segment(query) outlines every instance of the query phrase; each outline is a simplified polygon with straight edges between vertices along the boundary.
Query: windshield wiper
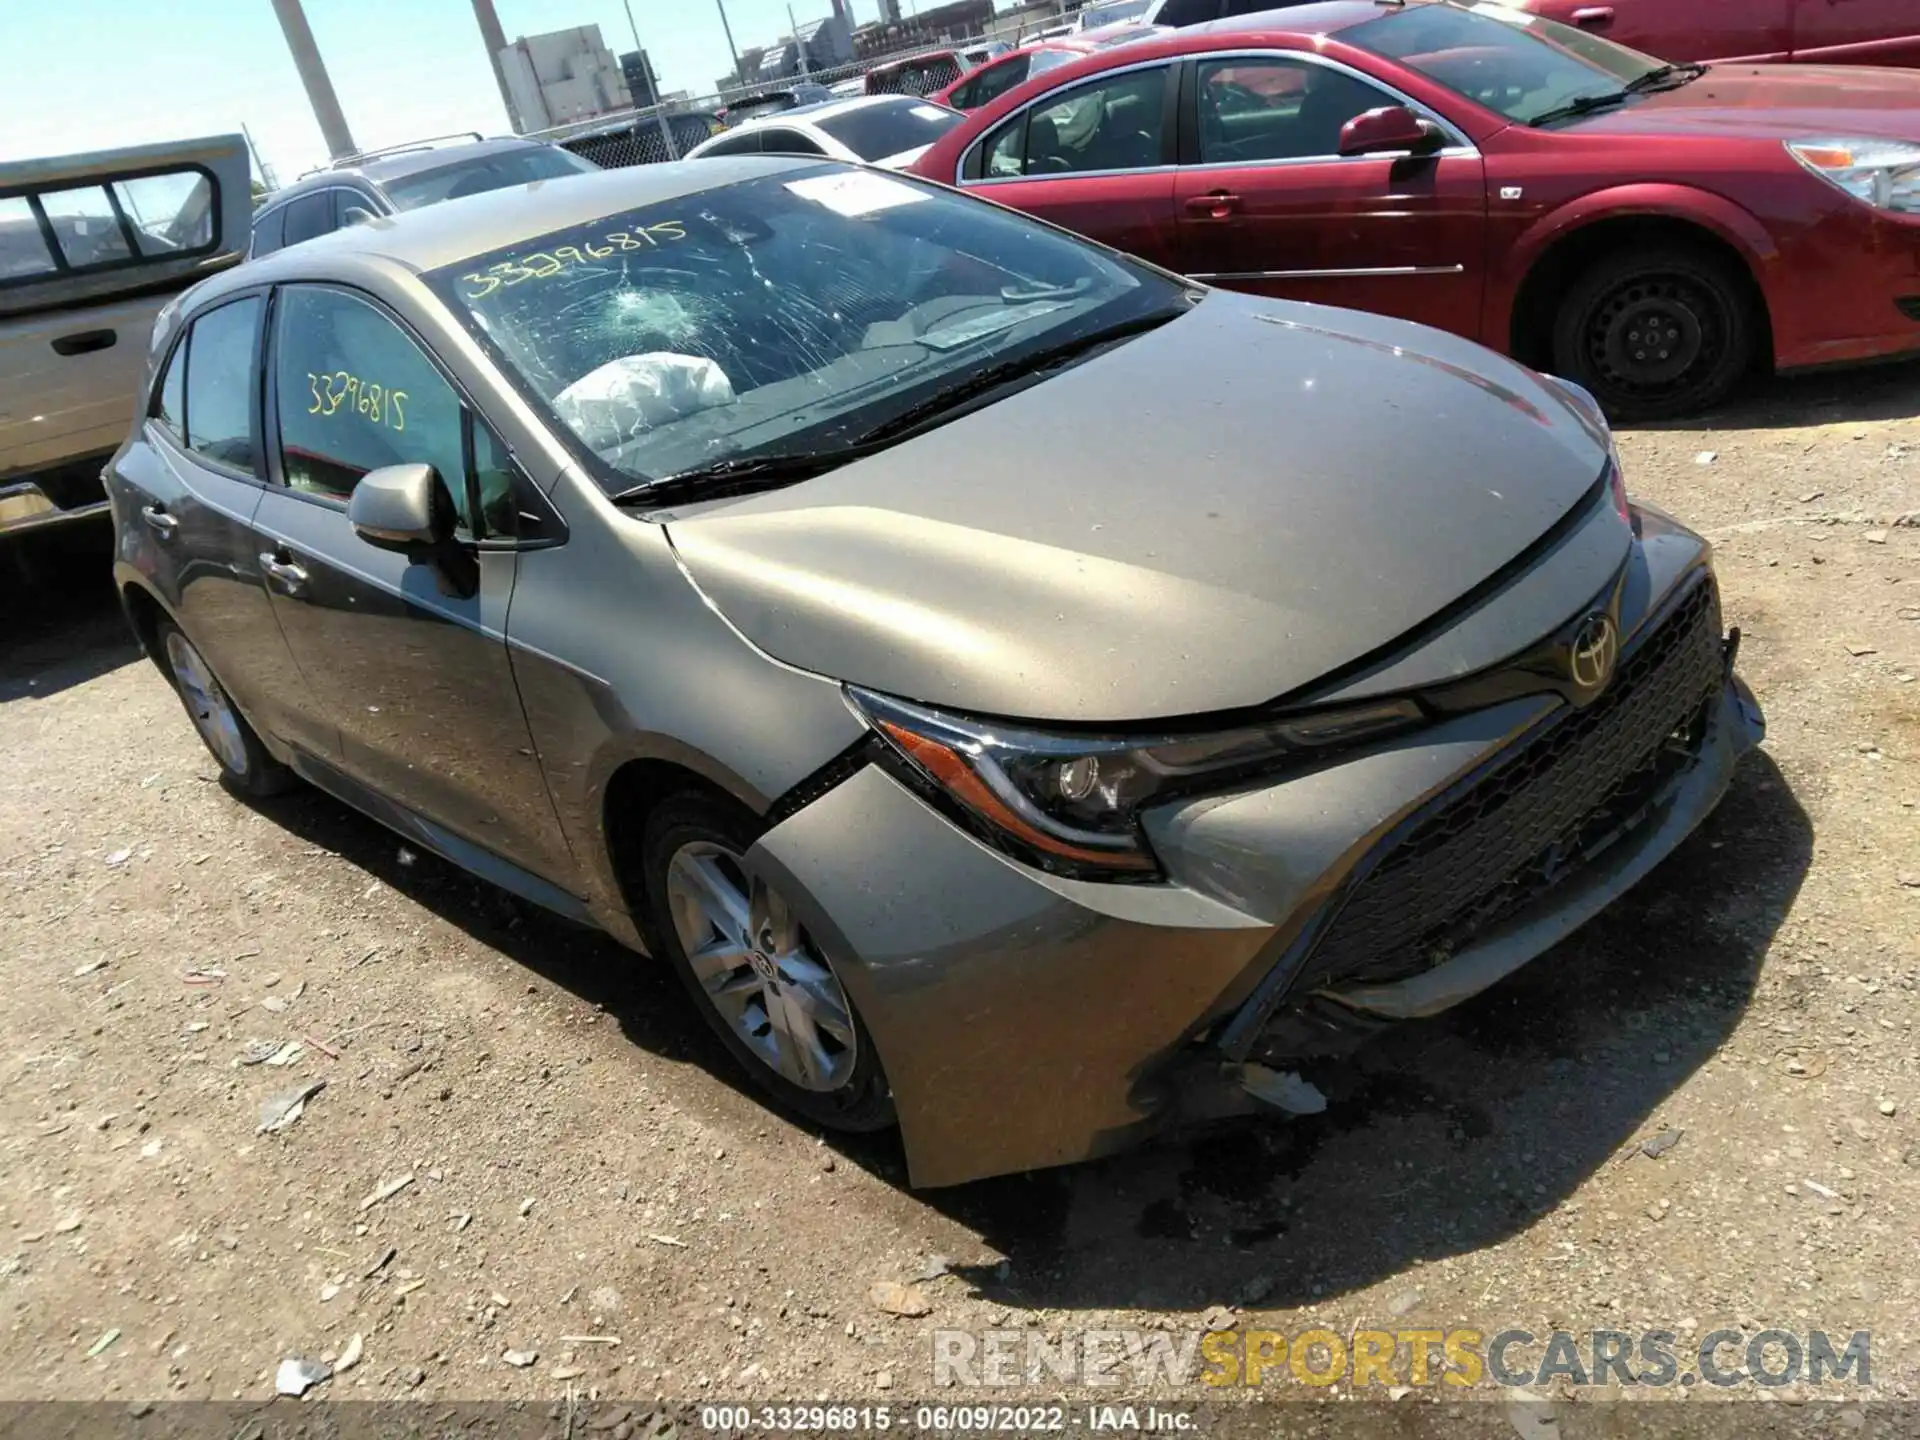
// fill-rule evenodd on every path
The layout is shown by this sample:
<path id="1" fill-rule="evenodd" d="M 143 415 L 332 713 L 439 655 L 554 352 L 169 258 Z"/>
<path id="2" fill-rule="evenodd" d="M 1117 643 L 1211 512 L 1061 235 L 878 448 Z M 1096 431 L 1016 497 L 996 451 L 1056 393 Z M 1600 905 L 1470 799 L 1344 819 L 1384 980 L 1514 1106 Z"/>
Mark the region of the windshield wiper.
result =
<path id="1" fill-rule="evenodd" d="M 1532 128 L 1588 114 L 1598 110 L 1622 104 L 1631 98 L 1631 93 L 1627 88 L 1614 91 L 1576 97 L 1558 106 L 1552 107 L 1521 122 Z"/>
<path id="2" fill-rule="evenodd" d="M 1157 328 L 1177 317 L 1180 311 L 1168 310 L 1140 316 L 1015 359 L 987 366 L 907 408 L 857 437 L 856 447 L 898 440 L 937 417 L 945 416 L 1005 386 L 1026 378 L 1037 380 L 1091 351 Z"/>
<path id="3" fill-rule="evenodd" d="M 1638 94 L 1658 90 L 1674 88 L 1690 83 L 1706 72 L 1708 66 L 1695 62 L 1679 64 L 1663 64 L 1627 83 L 1623 89 L 1630 94 Z"/>
<path id="4" fill-rule="evenodd" d="M 778 487 L 813 477 L 872 452 L 881 446 L 856 445 L 812 451 L 730 458 L 662 476 L 612 495 L 615 504 L 663 505 L 692 498 L 703 500 L 735 496 Z"/>
<path id="5" fill-rule="evenodd" d="M 1531 128 L 1583 115 L 1624 103 L 1633 96 L 1657 90 L 1673 88 L 1690 83 L 1706 72 L 1706 65 L 1691 62 L 1683 64 L 1664 64 L 1637 77 L 1618 90 L 1577 97 L 1522 121 Z"/>

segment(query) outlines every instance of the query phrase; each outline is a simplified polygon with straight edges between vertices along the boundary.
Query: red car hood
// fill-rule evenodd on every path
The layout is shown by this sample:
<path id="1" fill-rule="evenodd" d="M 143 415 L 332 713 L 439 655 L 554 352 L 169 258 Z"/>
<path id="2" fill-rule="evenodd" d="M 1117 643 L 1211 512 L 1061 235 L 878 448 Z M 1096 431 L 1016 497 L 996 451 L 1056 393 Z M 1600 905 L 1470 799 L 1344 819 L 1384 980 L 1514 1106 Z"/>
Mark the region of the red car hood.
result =
<path id="1" fill-rule="evenodd" d="M 1786 65 L 1715 65 L 1691 84 L 1652 93 L 1617 109 L 1600 111 L 1568 128 L 1569 134 L 1672 135 L 1677 133 L 1730 138 L 1792 138 L 1834 134 L 1920 140 L 1920 73 L 1897 69 Z"/>

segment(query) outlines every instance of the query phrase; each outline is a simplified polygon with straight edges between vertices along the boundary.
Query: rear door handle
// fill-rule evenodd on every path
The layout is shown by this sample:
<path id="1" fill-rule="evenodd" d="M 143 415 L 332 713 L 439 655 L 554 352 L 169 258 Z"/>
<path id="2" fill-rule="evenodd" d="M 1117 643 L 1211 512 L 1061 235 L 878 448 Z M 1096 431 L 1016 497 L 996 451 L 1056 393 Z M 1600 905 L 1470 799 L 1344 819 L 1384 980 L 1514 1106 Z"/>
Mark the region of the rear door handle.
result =
<path id="1" fill-rule="evenodd" d="M 1238 210 L 1242 199 L 1236 194 L 1221 189 L 1202 195 L 1190 197 L 1183 203 L 1187 214 L 1217 219 L 1227 218 Z"/>
<path id="2" fill-rule="evenodd" d="M 1615 17 L 1615 9 L 1611 6 L 1590 6 L 1577 9 L 1572 13 L 1572 20 L 1576 25 L 1589 28 L 1602 28 L 1611 24 Z"/>
<path id="3" fill-rule="evenodd" d="M 109 328 L 80 332 L 56 338 L 50 344 L 57 354 L 67 357 L 100 351 L 113 347 L 117 342 L 117 332 Z"/>
<path id="4" fill-rule="evenodd" d="M 179 528 L 180 522 L 178 518 L 166 512 L 163 506 L 156 502 L 142 507 L 141 516 L 145 523 L 163 540 L 171 540 Z"/>
<path id="5" fill-rule="evenodd" d="M 289 596 L 298 596 L 309 578 L 307 570 L 296 562 L 284 547 L 274 551 L 262 552 L 259 558 L 263 572 L 271 579 L 277 581 Z"/>

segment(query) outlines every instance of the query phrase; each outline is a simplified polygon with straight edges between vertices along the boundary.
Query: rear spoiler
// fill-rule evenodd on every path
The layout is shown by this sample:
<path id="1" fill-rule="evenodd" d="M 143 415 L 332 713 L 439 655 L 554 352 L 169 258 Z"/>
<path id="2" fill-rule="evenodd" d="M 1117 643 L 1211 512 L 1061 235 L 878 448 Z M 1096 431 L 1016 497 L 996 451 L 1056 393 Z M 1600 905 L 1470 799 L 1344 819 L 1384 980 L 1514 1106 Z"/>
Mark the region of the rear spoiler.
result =
<path id="1" fill-rule="evenodd" d="M 249 153 L 242 135 L 226 135 L 0 164 L 0 317 L 60 308 L 160 289 L 178 289 L 239 262 L 249 250 L 252 210 Z M 100 234 L 76 233 L 75 212 L 85 217 L 79 224 Z M 143 195 L 152 213 L 140 211 Z"/>

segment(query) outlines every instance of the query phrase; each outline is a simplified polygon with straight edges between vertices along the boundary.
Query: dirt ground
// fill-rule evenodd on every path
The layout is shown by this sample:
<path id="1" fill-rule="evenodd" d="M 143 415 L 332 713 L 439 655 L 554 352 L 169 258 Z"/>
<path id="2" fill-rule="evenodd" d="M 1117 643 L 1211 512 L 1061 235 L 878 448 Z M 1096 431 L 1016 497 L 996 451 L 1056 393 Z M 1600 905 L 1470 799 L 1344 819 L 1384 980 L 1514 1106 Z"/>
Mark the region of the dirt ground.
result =
<path id="1" fill-rule="evenodd" d="M 664 972 L 601 939 L 528 912 L 313 792 L 249 807 L 225 792 L 169 690 L 127 641 L 100 577 L 104 547 L 80 545 L 35 589 L 10 591 L 0 700 L 0 1398 L 267 1398 L 285 1356 L 336 1357 L 358 1335 L 360 1361 L 317 1392 L 343 1397 L 542 1398 L 573 1390 L 652 1399 L 969 1398 L 932 1385 L 933 1329 L 1192 1327 L 1232 1319 L 1282 1330 L 1468 1325 L 1482 1329 L 1871 1330 L 1875 1393 L 1920 1395 L 1920 371 L 1912 368 L 1772 384 L 1704 426 L 1626 432 L 1621 439 L 1632 489 L 1702 528 L 1717 544 L 1727 611 L 1771 729 L 1715 818 L 1637 891 L 1563 947 L 1448 1018 L 1396 1032 L 1324 1079 L 1332 1107 L 1307 1121 L 1246 1125 L 1077 1168 L 915 1194 L 894 1141 L 824 1142 L 745 1092 Z M 868 1294 L 880 1279 L 913 1283 L 931 1309 L 919 1318 L 884 1314 Z M 261 1102 L 323 1080 L 294 1124 L 259 1134 Z M 303 1046 L 287 1064 L 237 1064 L 256 1041 Z M 1680 1138 L 1655 1158 L 1640 1144 L 1668 1130 Z"/>

